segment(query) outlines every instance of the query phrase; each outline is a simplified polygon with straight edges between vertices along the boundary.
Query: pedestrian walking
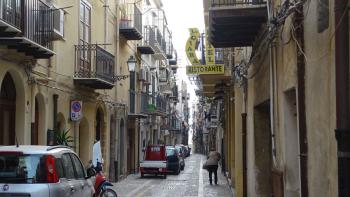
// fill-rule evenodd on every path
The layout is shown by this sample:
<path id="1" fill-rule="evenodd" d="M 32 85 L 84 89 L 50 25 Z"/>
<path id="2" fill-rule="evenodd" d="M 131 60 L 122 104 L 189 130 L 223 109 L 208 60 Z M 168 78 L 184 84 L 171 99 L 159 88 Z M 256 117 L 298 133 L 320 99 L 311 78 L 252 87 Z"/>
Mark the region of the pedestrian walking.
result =
<path id="1" fill-rule="evenodd" d="M 217 181 L 218 180 L 217 175 L 218 163 L 221 158 L 221 157 L 220 153 L 215 150 L 216 149 L 211 149 L 208 155 L 206 163 L 206 169 L 208 170 L 209 174 L 209 181 L 211 186 L 212 184 L 212 174 L 214 173 L 215 182 L 216 186 L 218 184 Z"/>

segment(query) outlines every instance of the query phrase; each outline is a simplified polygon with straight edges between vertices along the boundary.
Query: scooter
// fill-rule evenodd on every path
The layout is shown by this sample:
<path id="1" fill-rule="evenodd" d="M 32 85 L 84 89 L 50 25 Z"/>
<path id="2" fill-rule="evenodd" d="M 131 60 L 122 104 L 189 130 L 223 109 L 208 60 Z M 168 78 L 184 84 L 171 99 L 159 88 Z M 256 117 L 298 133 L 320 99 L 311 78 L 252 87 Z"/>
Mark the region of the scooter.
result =
<path id="1" fill-rule="evenodd" d="M 97 197 L 106 197 L 104 196 L 111 197 L 117 197 L 117 193 L 111 188 L 107 186 L 114 186 L 108 181 L 107 181 L 105 176 L 102 171 L 102 164 L 99 162 L 97 162 L 97 166 L 95 167 L 91 167 L 94 169 L 96 178 L 94 186 L 95 192 L 96 192 L 94 196 Z"/>

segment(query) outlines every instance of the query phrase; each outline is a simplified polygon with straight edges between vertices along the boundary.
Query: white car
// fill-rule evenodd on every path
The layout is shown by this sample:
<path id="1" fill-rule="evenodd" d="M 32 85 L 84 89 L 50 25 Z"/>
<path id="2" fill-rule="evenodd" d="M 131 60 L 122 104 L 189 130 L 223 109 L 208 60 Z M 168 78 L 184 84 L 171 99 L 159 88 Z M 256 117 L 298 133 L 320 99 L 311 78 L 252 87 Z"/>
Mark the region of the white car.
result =
<path id="1" fill-rule="evenodd" d="M 27 197 L 31 196 L 40 197 L 70 197 L 93 196 L 94 192 L 93 183 L 87 175 L 79 158 L 70 148 L 62 146 L 40 146 L 21 145 L 17 146 L 0 146 L 0 196 L 6 196 Z"/>

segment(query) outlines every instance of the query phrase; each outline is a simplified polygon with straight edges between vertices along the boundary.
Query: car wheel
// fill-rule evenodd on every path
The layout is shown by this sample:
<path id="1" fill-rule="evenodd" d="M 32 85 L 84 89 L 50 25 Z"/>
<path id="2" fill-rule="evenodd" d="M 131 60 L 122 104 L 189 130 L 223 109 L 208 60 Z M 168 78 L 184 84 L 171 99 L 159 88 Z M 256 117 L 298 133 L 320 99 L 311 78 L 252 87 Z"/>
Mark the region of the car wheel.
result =
<path id="1" fill-rule="evenodd" d="M 180 167 L 180 165 L 175 173 L 176 175 L 180 174 L 181 171 Z"/>
<path id="2" fill-rule="evenodd" d="M 144 173 L 141 173 L 141 178 L 144 178 Z"/>
<path id="3" fill-rule="evenodd" d="M 181 170 L 184 170 L 184 165 L 182 165 L 181 168 Z"/>
<path id="4" fill-rule="evenodd" d="M 165 180 L 167 178 L 167 174 L 165 173 L 163 177 Z"/>

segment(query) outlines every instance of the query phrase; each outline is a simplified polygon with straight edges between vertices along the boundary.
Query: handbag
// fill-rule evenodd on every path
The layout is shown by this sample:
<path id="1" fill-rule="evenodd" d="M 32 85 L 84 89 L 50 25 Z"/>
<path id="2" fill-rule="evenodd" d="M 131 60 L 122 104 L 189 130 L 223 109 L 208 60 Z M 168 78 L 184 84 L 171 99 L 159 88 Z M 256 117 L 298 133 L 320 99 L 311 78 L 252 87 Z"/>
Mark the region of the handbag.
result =
<path id="1" fill-rule="evenodd" d="M 203 169 L 207 170 L 208 166 L 206 161 L 204 164 L 203 162 L 202 169 Z"/>

